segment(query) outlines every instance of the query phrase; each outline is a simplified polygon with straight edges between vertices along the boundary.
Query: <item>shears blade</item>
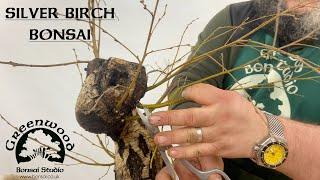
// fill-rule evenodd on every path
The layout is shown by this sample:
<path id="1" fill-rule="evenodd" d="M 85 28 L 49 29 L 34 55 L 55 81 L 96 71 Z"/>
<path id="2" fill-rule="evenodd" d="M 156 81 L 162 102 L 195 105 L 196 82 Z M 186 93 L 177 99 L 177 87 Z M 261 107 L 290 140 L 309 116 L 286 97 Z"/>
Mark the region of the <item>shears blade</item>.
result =
<path id="1" fill-rule="evenodd" d="M 158 128 L 159 127 L 152 126 L 149 122 L 149 118 L 151 115 L 150 111 L 146 108 L 144 108 L 144 113 L 141 109 L 137 108 L 136 109 L 136 110 L 146 128 L 147 128 L 153 138 L 157 133 L 159 133 L 160 132 Z M 169 159 L 168 155 L 166 153 L 166 149 L 168 148 L 163 147 L 159 147 L 160 154 L 168 169 L 171 177 L 175 180 L 179 180 L 179 179 L 170 160 Z"/>

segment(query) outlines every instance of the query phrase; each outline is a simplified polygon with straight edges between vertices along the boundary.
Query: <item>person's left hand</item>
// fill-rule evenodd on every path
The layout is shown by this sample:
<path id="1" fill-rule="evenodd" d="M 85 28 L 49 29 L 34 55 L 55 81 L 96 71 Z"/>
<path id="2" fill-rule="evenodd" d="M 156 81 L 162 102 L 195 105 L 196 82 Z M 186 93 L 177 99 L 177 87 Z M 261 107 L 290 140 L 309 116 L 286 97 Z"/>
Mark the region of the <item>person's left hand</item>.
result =
<path id="1" fill-rule="evenodd" d="M 158 126 L 162 125 L 181 126 L 186 126 L 185 128 L 159 133 L 155 136 L 155 142 L 161 146 L 167 146 L 171 144 L 180 144 L 191 143 L 187 146 L 177 147 L 172 147 L 169 151 L 169 155 L 174 158 L 190 158 L 214 155 L 225 158 L 250 158 L 254 157 L 253 150 L 254 145 L 262 140 L 268 134 L 266 120 L 262 112 L 256 108 L 252 103 L 237 93 L 232 91 L 222 90 L 207 84 L 196 84 L 185 89 L 182 95 L 185 99 L 190 100 L 202 105 L 202 107 L 153 113 L 149 120 L 151 124 Z M 199 134 L 197 134 L 197 128 L 201 128 L 202 134 L 201 142 L 199 142 Z"/>

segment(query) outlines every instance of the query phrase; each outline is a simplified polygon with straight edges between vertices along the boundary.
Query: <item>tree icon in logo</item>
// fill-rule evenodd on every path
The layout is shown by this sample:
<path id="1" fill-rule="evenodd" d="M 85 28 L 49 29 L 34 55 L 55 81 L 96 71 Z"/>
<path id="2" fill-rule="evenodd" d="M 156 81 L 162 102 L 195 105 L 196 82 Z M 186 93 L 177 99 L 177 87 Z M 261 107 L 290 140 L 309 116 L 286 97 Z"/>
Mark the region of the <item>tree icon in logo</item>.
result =
<path id="1" fill-rule="evenodd" d="M 18 163 L 24 162 L 28 162 L 36 158 L 41 158 L 46 159 L 51 162 L 56 162 L 63 163 L 65 155 L 65 150 L 63 142 L 57 134 L 50 130 L 45 128 L 35 128 L 25 133 L 19 140 L 17 144 L 16 151 L 16 159 Z M 43 144 L 41 144 L 31 139 L 36 139 Z"/>

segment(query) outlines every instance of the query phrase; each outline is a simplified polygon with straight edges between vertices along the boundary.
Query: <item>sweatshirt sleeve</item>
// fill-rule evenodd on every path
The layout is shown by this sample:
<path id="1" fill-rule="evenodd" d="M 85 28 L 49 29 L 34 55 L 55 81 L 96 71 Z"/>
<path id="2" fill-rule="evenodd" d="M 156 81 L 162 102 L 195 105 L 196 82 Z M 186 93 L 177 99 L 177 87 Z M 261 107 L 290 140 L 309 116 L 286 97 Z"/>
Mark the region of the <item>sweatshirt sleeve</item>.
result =
<path id="1" fill-rule="evenodd" d="M 219 36 L 221 34 L 229 30 L 232 23 L 230 16 L 230 6 L 227 7 L 221 11 L 212 18 L 198 37 L 198 41 L 196 45 L 192 48 L 192 52 L 187 61 L 189 61 L 194 57 L 207 53 L 224 45 L 228 40 L 231 34 L 232 33 L 226 33 Z M 172 82 L 170 86 L 170 92 L 168 97 L 169 101 L 181 97 L 181 92 L 176 88 L 187 84 L 204 78 L 222 71 L 222 68 L 215 62 L 210 58 L 208 57 L 200 62 L 193 63 L 176 75 Z M 229 49 L 225 49 L 209 55 L 226 67 L 228 67 L 229 57 Z M 199 106 L 193 102 L 186 102 L 168 107 L 171 109 L 181 109 L 193 107 Z M 222 87 L 223 75 L 213 79 L 210 79 L 204 82 L 221 88 Z M 206 39 L 212 39 L 205 43 Z M 197 48 L 201 43 L 202 45 L 201 47 Z"/>

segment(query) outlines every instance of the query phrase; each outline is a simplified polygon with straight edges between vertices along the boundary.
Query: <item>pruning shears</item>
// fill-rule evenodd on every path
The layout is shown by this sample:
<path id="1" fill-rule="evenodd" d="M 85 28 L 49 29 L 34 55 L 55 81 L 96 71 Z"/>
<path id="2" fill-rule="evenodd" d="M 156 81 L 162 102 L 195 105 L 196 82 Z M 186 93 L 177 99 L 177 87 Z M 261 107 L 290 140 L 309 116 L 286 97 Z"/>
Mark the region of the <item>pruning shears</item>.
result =
<path id="1" fill-rule="evenodd" d="M 192 172 L 201 180 L 208 180 L 209 176 L 213 174 L 218 174 L 222 176 L 225 180 L 230 180 L 230 179 L 226 173 L 219 169 L 215 168 L 211 170 L 207 171 L 202 171 L 196 168 L 188 161 L 184 159 L 180 160 L 179 160 L 186 168 Z M 160 132 L 158 128 L 159 127 L 152 126 L 149 122 L 149 120 L 148 120 L 151 115 L 150 111 L 146 108 L 142 110 L 137 107 L 136 110 L 146 128 L 148 129 L 152 137 L 153 137 L 158 133 Z M 168 154 L 167 156 L 166 151 L 170 146 L 166 147 L 159 147 L 159 150 L 162 158 L 166 165 L 169 170 L 170 176 L 175 180 L 179 180 L 179 178 L 176 173 L 174 169 L 173 165 L 169 159 Z"/>

